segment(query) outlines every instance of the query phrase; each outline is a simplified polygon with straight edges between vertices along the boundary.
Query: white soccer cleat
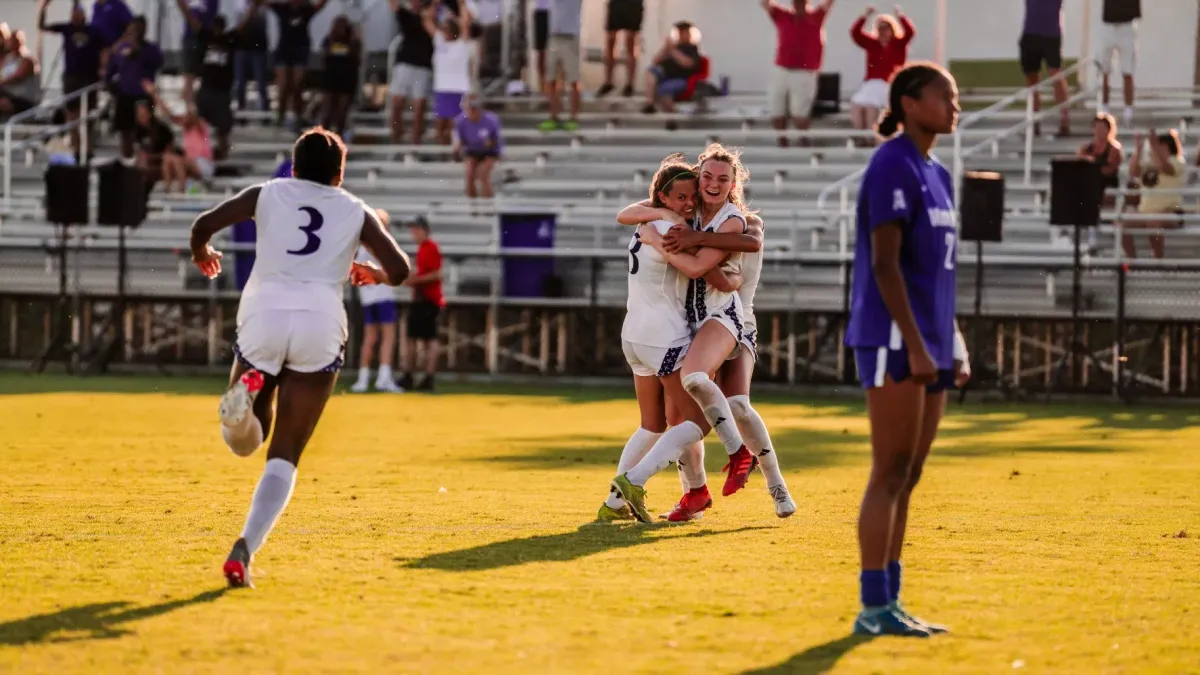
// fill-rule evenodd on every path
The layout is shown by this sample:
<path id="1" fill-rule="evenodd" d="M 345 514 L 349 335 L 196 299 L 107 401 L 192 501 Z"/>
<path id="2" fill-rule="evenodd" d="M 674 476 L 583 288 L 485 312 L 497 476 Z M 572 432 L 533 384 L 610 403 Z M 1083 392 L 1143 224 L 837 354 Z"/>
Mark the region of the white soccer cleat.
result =
<path id="1" fill-rule="evenodd" d="M 231 385 L 221 398 L 219 406 L 219 414 L 222 425 L 233 428 L 241 425 L 253 411 L 254 400 L 263 387 L 263 375 L 256 370 L 251 369 L 243 374 L 238 380 Z"/>
<path id="2" fill-rule="evenodd" d="M 768 489 L 774 501 L 776 515 L 780 518 L 786 518 L 791 516 L 797 511 L 797 507 L 785 485 L 778 485 Z"/>
<path id="3" fill-rule="evenodd" d="M 365 393 L 368 391 L 369 387 L 368 383 L 360 381 L 351 386 L 349 390 L 353 393 Z"/>
<path id="4" fill-rule="evenodd" d="M 380 392 L 401 393 L 404 391 L 394 380 L 388 379 L 384 380 L 380 380 L 375 383 L 375 389 Z"/>

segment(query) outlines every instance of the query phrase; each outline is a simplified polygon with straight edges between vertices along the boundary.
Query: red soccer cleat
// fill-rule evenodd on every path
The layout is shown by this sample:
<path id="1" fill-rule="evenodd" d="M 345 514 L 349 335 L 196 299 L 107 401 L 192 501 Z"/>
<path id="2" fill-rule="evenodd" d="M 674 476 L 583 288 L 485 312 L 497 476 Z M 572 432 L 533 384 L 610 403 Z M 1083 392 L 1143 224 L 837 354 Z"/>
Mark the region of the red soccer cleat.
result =
<path id="1" fill-rule="evenodd" d="M 667 520 L 671 522 L 685 522 L 700 518 L 703 512 L 712 506 L 713 501 L 706 485 L 702 487 L 689 490 L 667 516 Z"/>
<path id="2" fill-rule="evenodd" d="M 749 475 L 758 465 L 758 459 L 743 444 L 737 452 L 729 456 L 729 463 L 721 470 L 729 472 L 722 490 L 723 496 L 730 496 L 746 486 Z"/>
<path id="3" fill-rule="evenodd" d="M 251 557 L 244 539 L 239 538 L 235 543 L 223 567 L 223 573 L 230 588 L 253 587 L 250 577 L 249 570 Z"/>

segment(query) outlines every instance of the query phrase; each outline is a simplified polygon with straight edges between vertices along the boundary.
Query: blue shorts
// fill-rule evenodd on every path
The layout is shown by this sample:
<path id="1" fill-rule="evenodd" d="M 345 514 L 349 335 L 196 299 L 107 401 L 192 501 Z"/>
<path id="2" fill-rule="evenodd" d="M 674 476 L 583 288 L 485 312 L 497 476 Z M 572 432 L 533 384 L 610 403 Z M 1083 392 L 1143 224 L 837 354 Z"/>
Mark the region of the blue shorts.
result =
<path id="1" fill-rule="evenodd" d="M 661 97 L 676 97 L 683 94 L 687 90 L 688 82 L 687 78 L 679 78 L 665 79 L 665 74 L 660 66 L 652 66 L 649 70 L 655 77 L 657 85 L 657 94 Z"/>
<path id="2" fill-rule="evenodd" d="M 395 302 L 387 301 L 363 305 L 363 323 L 368 325 L 373 324 L 382 324 L 395 323 L 397 320 L 397 306 Z"/>
<path id="3" fill-rule="evenodd" d="M 894 382 L 906 381 L 911 375 L 908 359 L 908 353 L 905 347 L 895 350 L 884 347 L 859 347 L 854 349 L 855 362 L 859 380 L 865 390 L 883 386 L 889 374 Z M 925 387 L 928 393 L 937 393 L 955 388 L 954 382 L 956 374 L 953 369 L 939 369 L 936 380 Z"/>

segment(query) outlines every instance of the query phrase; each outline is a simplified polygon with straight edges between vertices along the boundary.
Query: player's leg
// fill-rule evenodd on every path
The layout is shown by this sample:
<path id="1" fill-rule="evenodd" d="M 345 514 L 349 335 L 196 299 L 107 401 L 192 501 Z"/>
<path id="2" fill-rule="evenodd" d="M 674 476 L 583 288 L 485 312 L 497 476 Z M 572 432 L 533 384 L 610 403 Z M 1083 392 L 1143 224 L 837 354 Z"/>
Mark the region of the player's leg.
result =
<path id="1" fill-rule="evenodd" d="M 479 196 L 486 199 L 491 199 L 495 197 L 492 181 L 492 172 L 496 161 L 495 157 L 484 157 L 477 163 L 476 170 L 476 178 L 479 185 Z"/>
<path id="2" fill-rule="evenodd" d="M 681 373 L 681 384 L 691 398 L 695 400 L 720 440 L 730 458 L 726 468 L 729 472 L 722 491 L 724 496 L 729 496 L 745 486 L 748 476 L 756 464 L 756 458 L 745 446 L 725 396 L 709 375 L 719 368 L 737 345 L 734 333 L 719 320 L 709 320 L 701 325 L 683 362 Z"/>
<path id="3" fill-rule="evenodd" d="M 474 157 L 468 156 L 463 159 L 464 175 L 464 192 L 466 197 L 472 199 L 478 197 L 478 193 L 476 189 L 478 160 Z"/>
<path id="4" fill-rule="evenodd" d="M 273 400 L 284 353 L 282 337 L 272 331 L 274 313 L 248 315 L 237 327 L 237 339 L 233 347 L 235 358 L 228 387 L 221 398 L 218 409 L 223 440 L 235 455 L 246 457 L 253 453 L 270 434 L 273 415 Z"/>
<path id="5" fill-rule="evenodd" d="M 639 428 L 628 439 L 619 458 L 616 475 L 620 476 L 635 466 L 642 460 L 666 429 L 666 417 L 663 387 L 656 376 L 635 373 L 633 377 L 636 398 L 639 410 L 640 422 Z M 610 494 L 598 512 L 597 520 L 604 521 L 622 520 L 633 518 L 632 513 L 622 497 L 610 485 Z"/>
<path id="6" fill-rule="evenodd" d="M 743 345 L 736 358 L 725 362 L 720 371 L 722 392 L 726 396 L 737 427 L 750 451 L 755 454 L 765 477 L 767 490 L 772 496 L 776 515 L 782 519 L 795 514 L 796 505 L 791 496 L 781 472 L 778 459 L 766 425 L 759 413 L 752 407 L 749 394 L 755 361 L 755 357 L 747 345 Z"/>
<path id="7" fill-rule="evenodd" d="M 395 381 L 392 365 L 396 346 L 396 306 L 394 302 L 388 301 L 380 304 L 381 308 L 381 314 L 378 325 L 380 334 L 379 357 L 379 369 L 375 384 L 376 389 L 380 391 L 395 392 L 401 391 Z"/>
<path id="8" fill-rule="evenodd" d="M 438 320 L 440 313 L 440 306 L 431 302 L 421 303 L 421 312 L 419 329 L 415 335 L 423 346 L 421 361 L 424 369 L 424 375 L 416 387 L 418 391 L 434 392 L 435 386 L 435 377 L 440 355 L 440 344 L 438 340 Z"/>
<path id="9" fill-rule="evenodd" d="M 707 487 L 707 477 L 704 465 L 704 445 L 702 440 L 688 445 L 677 461 L 678 471 L 682 489 L 681 499 L 665 517 L 669 522 L 684 522 L 700 518 L 705 510 L 712 506 L 711 495 Z M 677 426 L 685 421 L 679 405 L 668 398 L 667 403 L 668 416 L 667 421 L 672 426 Z"/>
<path id="10" fill-rule="evenodd" d="M 360 364 L 357 379 L 350 389 L 355 393 L 365 393 L 369 387 L 372 361 L 373 361 L 379 335 L 379 329 L 374 317 L 375 305 L 363 305 L 364 316 L 363 335 L 360 353 Z"/>

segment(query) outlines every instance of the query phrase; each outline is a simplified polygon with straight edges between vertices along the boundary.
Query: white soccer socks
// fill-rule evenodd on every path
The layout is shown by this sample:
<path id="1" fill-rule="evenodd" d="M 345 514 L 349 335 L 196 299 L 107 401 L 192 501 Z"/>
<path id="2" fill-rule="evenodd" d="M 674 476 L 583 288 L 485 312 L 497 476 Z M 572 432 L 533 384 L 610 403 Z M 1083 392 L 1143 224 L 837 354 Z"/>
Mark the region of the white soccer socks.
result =
<path id="1" fill-rule="evenodd" d="M 760 466 L 764 474 L 768 489 L 776 486 L 785 485 L 779 466 L 778 458 L 772 446 L 768 431 L 762 418 L 750 404 L 749 395 L 738 395 L 728 398 L 728 404 L 740 433 L 745 439 L 748 447 L 758 458 Z"/>
<path id="2" fill-rule="evenodd" d="M 263 474 L 257 486 L 241 537 L 245 540 L 249 552 L 252 556 L 263 544 L 288 502 L 294 488 L 297 468 L 292 463 L 280 458 L 274 458 L 267 461 Z"/>
<path id="3" fill-rule="evenodd" d="M 689 446 L 703 441 L 704 435 L 699 426 L 690 421 L 685 421 L 681 424 L 669 429 L 662 435 L 645 456 L 631 469 L 625 473 L 632 484 L 643 487 L 652 476 L 664 469 L 673 461 L 677 461 Z"/>
<path id="4" fill-rule="evenodd" d="M 647 454 L 662 435 L 639 427 L 630 437 L 622 451 L 617 468 L 617 476 L 622 475 L 638 464 Z M 623 499 L 617 495 L 614 488 L 605 502 L 610 508 L 619 509 L 625 504 Z"/>
<path id="5" fill-rule="evenodd" d="M 708 483 L 704 463 L 704 447 L 702 442 L 697 442 L 687 447 L 685 451 L 678 461 L 679 472 L 681 484 L 684 494 L 692 489 L 698 489 L 703 487 Z"/>
<path id="6" fill-rule="evenodd" d="M 712 426 L 728 455 L 735 455 L 743 445 L 743 440 L 734 419 L 728 402 L 718 386 L 706 373 L 695 372 L 682 377 L 682 386 L 700 406 L 707 420 Z"/>

